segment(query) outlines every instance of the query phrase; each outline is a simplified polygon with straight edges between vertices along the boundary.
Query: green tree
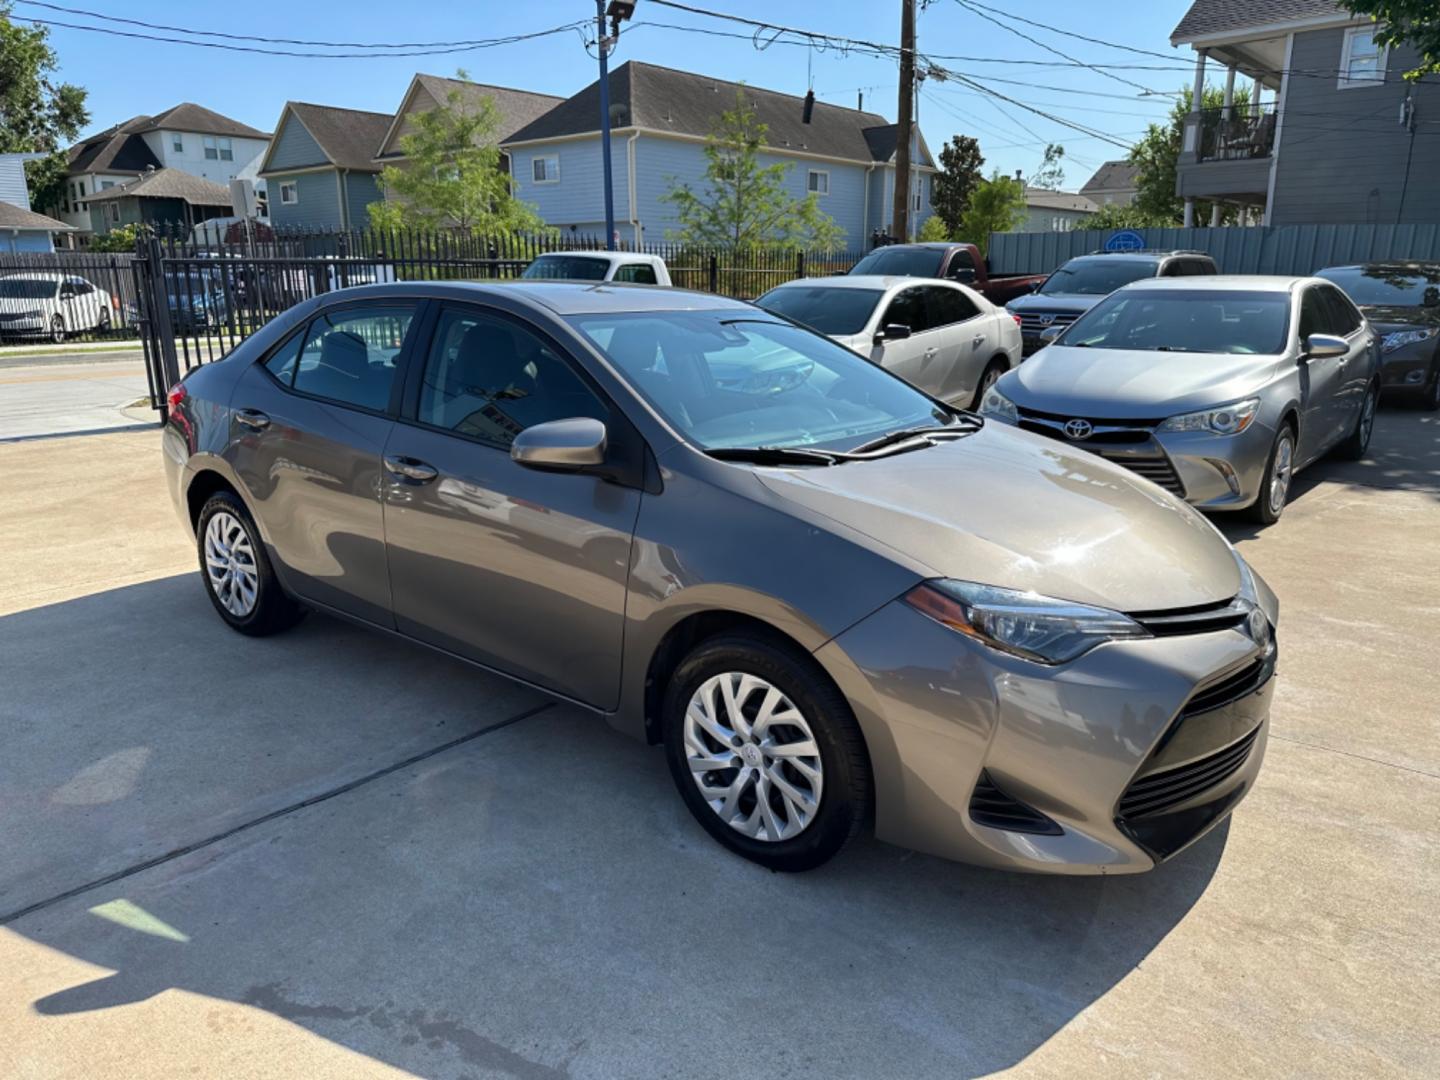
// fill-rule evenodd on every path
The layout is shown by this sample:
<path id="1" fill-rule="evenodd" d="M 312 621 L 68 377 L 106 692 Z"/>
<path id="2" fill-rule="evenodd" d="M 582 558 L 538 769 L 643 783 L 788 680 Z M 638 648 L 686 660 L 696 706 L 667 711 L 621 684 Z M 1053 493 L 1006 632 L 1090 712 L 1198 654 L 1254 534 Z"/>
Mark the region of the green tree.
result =
<path id="1" fill-rule="evenodd" d="M 515 198 L 510 177 L 501 166 L 501 153 L 496 142 L 501 118 L 492 98 L 487 95 L 468 100 L 459 88 L 453 88 L 442 105 L 412 117 L 413 129 L 398 140 L 406 160 L 402 164 L 385 166 L 378 179 L 387 200 L 369 204 L 368 211 L 372 225 L 384 229 L 402 227 L 461 229 L 491 235 L 542 230 L 545 224 L 532 207 Z M 463 70 L 456 78 L 467 79 Z"/>
<path id="2" fill-rule="evenodd" d="M 1002 175 L 997 169 L 989 179 L 978 185 L 962 218 L 959 232 L 962 238 L 976 245 L 982 255 L 988 254 L 988 245 L 991 234 L 1010 231 L 1022 220 L 1026 212 L 1024 185 L 1018 180 Z"/>
<path id="3" fill-rule="evenodd" d="M 1041 164 L 1027 182 L 1028 186 L 1050 190 L 1059 190 L 1063 184 L 1065 173 L 1061 163 L 1065 153 L 1063 146 L 1056 144 L 1047 144 Z"/>
<path id="4" fill-rule="evenodd" d="M 49 29 L 39 25 L 26 25 L 12 21 L 9 0 L 0 0 L 0 153 L 45 153 L 47 158 L 26 163 L 26 173 L 33 206 L 50 209 L 60 204 L 65 166 L 64 148 L 89 121 L 84 88 L 55 80 L 59 59 L 48 43 Z"/>
<path id="5" fill-rule="evenodd" d="M 1173 221 L 1165 217 L 1158 217 L 1132 205 L 1111 204 L 1102 207 L 1098 212 L 1076 220 L 1072 226 L 1072 231 L 1132 229 L 1167 227 L 1173 225 Z"/>
<path id="6" fill-rule="evenodd" d="M 1421 55 L 1421 63 L 1415 68 L 1405 73 L 1405 78 L 1413 81 L 1427 74 L 1440 73 L 1440 9 L 1433 0 L 1341 0 L 1343 6 L 1356 15 L 1368 15 L 1378 23 L 1374 40 L 1383 45 L 1412 44 Z"/>
<path id="7" fill-rule="evenodd" d="M 89 250 L 97 252 L 135 252 L 138 236 L 150 232 L 150 226 L 132 223 L 112 227 L 108 232 L 94 237 L 89 246 Z"/>
<path id="8" fill-rule="evenodd" d="M 939 158 L 941 170 L 933 176 L 932 200 L 935 216 L 925 222 L 938 218 L 949 235 L 956 233 L 974 190 L 984 179 L 982 168 L 985 160 L 980 151 L 978 139 L 963 135 L 955 135 L 940 151 Z"/>
<path id="9" fill-rule="evenodd" d="M 949 240 L 953 232 L 945 223 L 937 212 L 926 218 L 918 233 L 918 240 L 925 242 L 944 241 Z"/>
<path id="10" fill-rule="evenodd" d="M 1139 167 L 1135 207 L 1151 218 L 1171 227 L 1183 222 L 1183 200 L 1176 193 L 1178 159 L 1181 151 L 1185 121 L 1190 112 L 1193 94 L 1190 88 L 1183 88 L 1164 124 L 1150 124 L 1146 133 L 1131 149 L 1127 160 Z M 1223 104 L 1223 92 L 1217 88 L 1206 88 L 1202 98 L 1202 108 L 1219 110 Z M 1233 101 L 1237 108 L 1249 104 L 1248 88 L 1236 86 Z M 1208 223 L 1211 205 L 1197 202 L 1196 220 Z M 1236 210 L 1227 207 L 1223 218 L 1227 223 L 1235 219 Z"/>
<path id="11" fill-rule="evenodd" d="M 674 206 L 681 227 L 667 231 L 667 237 L 693 245 L 748 247 L 773 246 L 832 249 L 841 243 L 846 233 L 821 209 L 814 193 L 800 200 L 787 192 L 784 179 L 792 166 L 782 163 L 762 165 L 759 160 L 769 128 L 759 121 L 742 88 L 737 92 L 734 107 L 723 112 L 713 125 L 704 149 L 707 162 L 703 184 L 698 191 L 685 183 L 671 180 L 669 190 L 660 198 Z"/>

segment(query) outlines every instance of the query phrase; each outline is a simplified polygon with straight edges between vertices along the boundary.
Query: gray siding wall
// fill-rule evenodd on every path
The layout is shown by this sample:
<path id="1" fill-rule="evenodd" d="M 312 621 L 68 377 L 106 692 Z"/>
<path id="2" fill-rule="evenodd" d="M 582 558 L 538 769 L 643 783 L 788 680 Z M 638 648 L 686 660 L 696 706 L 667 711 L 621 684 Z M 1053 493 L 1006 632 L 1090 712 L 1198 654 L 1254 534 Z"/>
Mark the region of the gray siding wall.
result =
<path id="1" fill-rule="evenodd" d="M 319 146 L 293 114 L 287 112 L 281 130 L 275 134 L 273 150 L 269 160 L 269 170 L 277 170 L 310 167 L 327 164 L 328 159 Z M 199 139 L 198 135 L 186 137 Z"/>
<path id="2" fill-rule="evenodd" d="M 350 218 L 349 225 L 353 228 L 367 228 L 370 221 L 367 208 L 370 203 L 385 201 L 377 182 L 376 175 L 369 173 L 350 172 L 344 177 Z"/>
<path id="3" fill-rule="evenodd" d="M 0 154 L 0 202 L 5 202 L 23 209 L 30 209 L 23 160 L 17 155 L 12 156 Z"/>
<path id="4" fill-rule="evenodd" d="M 275 227 L 343 227 L 336 172 L 333 168 L 321 171 L 304 173 L 267 175 L 270 221 Z M 298 204 L 289 205 L 282 204 L 281 185 L 290 182 L 297 183 Z"/>
<path id="5" fill-rule="evenodd" d="M 1337 28 L 1295 34 L 1290 66 L 1292 72 L 1314 72 L 1289 76 L 1278 151 L 1275 195 L 1270 220 L 1271 225 L 1322 223 L 1384 225 L 1440 222 L 1440 127 L 1440 85 L 1426 81 L 1412 87 L 1401 77 L 1418 59 L 1412 47 L 1391 49 L 1384 84 L 1340 89 L 1335 74 L 1341 62 L 1345 30 Z M 1400 121 L 1400 110 L 1408 89 L 1413 89 L 1417 124 L 1413 138 Z"/>

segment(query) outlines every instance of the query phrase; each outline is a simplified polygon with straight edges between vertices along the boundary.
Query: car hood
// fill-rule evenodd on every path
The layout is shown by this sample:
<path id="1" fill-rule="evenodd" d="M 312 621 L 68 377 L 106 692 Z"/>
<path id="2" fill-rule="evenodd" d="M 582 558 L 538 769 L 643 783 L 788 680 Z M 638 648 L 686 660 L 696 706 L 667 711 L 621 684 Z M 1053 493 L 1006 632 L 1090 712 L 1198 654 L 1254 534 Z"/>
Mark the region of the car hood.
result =
<path id="1" fill-rule="evenodd" d="M 1002 378 L 998 390 L 1019 406 L 1043 412 L 1091 418 L 1154 419 L 1215 406 L 1249 396 L 1272 375 L 1279 360 L 1272 356 L 1182 353 L 1081 348 L 1054 343 Z"/>
<path id="2" fill-rule="evenodd" d="M 1027 311 L 1044 311 L 1083 314 L 1106 297 L 1102 295 L 1084 294 L 1045 294 L 1033 293 L 1013 299 L 1006 305 L 1007 309 L 1019 313 Z"/>
<path id="3" fill-rule="evenodd" d="M 1415 328 L 1428 328 L 1440 326 L 1440 309 L 1431 307 L 1391 306 L 1369 305 L 1360 308 L 1378 331 L 1385 332 Z"/>
<path id="4" fill-rule="evenodd" d="M 1191 508 L 1143 479 L 1094 455 L 1000 424 L 988 423 L 973 436 L 875 460 L 818 468 L 756 470 L 763 484 L 777 496 L 844 525 L 929 568 L 934 576 L 974 581 L 1132 612 L 1193 606 L 1228 600 L 1240 590 L 1240 573 L 1233 549 L 1211 524 Z"/>

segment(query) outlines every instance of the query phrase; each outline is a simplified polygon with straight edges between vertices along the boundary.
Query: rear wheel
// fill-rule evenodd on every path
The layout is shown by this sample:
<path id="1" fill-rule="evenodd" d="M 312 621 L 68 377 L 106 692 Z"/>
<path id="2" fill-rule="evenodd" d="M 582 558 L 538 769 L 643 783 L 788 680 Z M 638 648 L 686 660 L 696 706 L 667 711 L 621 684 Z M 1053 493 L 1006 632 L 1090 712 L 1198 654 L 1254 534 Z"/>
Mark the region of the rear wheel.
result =
<path id="1" fill-rule="evenodd" d="M 756 634 L 733 634 L 704 641 L 679 665 L 669 682 L 662 719 L 668 763 L 684 803 L 710 835 L 736 853 L 777 871 L 800 871 L 819 866 L 840 851 L 868 818 L 871 798 L 870 771 L 861 733 L 846 699 L 805 654 Z"/>
<path id="2" fill-rule="evenodd" d="M 53 342 L 59 344 L 65 340 L 66 332 L 64 317 L 58 314 L 53 317 L 50 327 L 50 337 Z"/>
<path id="3" fill-rule="evenodd" d="M 197 526 L 197 539 L 201 573 L 209 596 L 218 613 L 231 628 L 251 636 L 265 636 L 290 628 L 304 616 L 306 610 L 283 592 L 274 574 L 255 524 L 240 499 L 230 492 L 218 492 L 207 501 L 201 511 Z"/>
<path id="4" fill-rule="evenodd" d="M 978 411 L 985 396 L 998 380 L 1008 369 L 1008 364 L 1003 360 L 992 360 L 983 373 L 970 406 L 971 411 Z"/>
<path id="5" fill-rule="evenodd" d="M 1246 512 L 1249 518 L 1262 524 L 1269 525 L 1278 521 L 1284 509 L 1294 469 L 1295 431 L 1287 424 L 1281 428 L 1268 458 L 1259 494 L 1255 502 Z"/>
<path id="6" fill-rule="evenodd" d="M 1335 456 L 1344 460 L 1360 460 L 1366 452 L 1373 430 L 1379 395 L 1378 385 L 1372 383 L 1367 389 L 1355 426 L 1350 435 L 1336 447 Z"/>
<path id="7" fill-rule="evenodd" d="M 107 307 L 102 306 L 99 311 L 96 322 L 95 328 L 97 331 L 104 332 L 110 330 L 111 320 L 110 312 Z"/>

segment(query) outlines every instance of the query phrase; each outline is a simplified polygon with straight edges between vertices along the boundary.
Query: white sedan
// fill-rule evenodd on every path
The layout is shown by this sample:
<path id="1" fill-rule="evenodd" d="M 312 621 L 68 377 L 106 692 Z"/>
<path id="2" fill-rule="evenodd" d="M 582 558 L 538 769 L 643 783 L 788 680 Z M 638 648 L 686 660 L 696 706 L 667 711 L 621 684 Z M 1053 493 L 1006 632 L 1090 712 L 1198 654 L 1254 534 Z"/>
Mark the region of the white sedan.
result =
<path id="1" fill-rule="evenodd" d="M 0 276 L 0 337 L 24 337 L 47 336 L 58 343 L 68 334 L 90 331 L 105 331 L 111 327 L 116 302 L 108 292 L 97 287 L 83 277 L 56 272 L 38 271 Z"/>
<path id="2" fill-rule="evenodd" d="M 949 281 L 887 276 L 845 276 L 796 280 L 769 291 L 756 301 L 759 306 L 805 325 L 860 353 L 933 397 L 965 408 L 977 408 L 986 391 L 1004 372 L 1020 363 L 1022 346 L 1018 319 L 969 288 Z"/>

